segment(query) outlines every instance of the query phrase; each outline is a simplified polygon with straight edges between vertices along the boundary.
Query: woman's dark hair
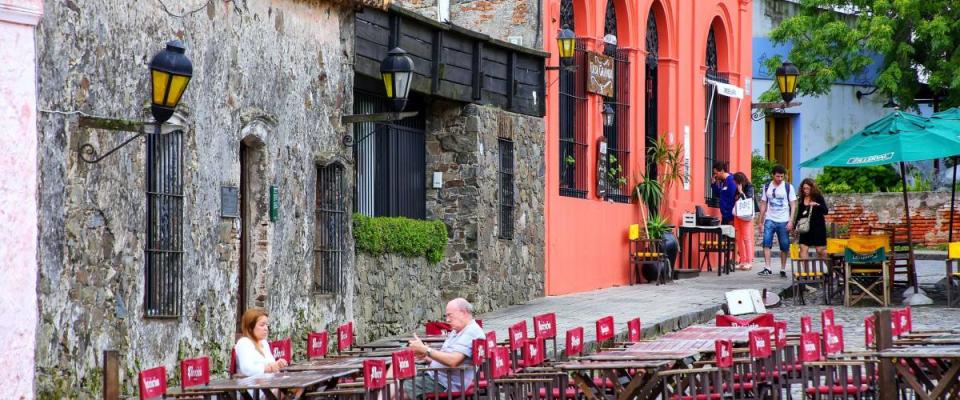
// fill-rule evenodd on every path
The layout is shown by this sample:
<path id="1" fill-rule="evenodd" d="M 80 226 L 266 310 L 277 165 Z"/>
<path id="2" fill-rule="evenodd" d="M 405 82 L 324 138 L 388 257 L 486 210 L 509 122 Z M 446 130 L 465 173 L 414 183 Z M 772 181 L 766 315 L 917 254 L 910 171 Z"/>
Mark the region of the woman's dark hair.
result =
<path id="1" fill-rule="evenodd" d="M 736 172 L 734 175 L 734 180 L 737 184 L 745 186 L 750 185 L 751 185 L 751 183 L 748 177 L 742 172 Z"/>
<path id="2" fill-rule="evenodd" d="M 811 198 L 822 197 L 822 195 L 817 186 L 815 182 L 812 178 L 807 178 L 803 180 L 798 188 L 800 191 L 801 195 L 803 194 L 802 189 L 804 185 L 810 185 L 810 191 L 809 195 Z"/>

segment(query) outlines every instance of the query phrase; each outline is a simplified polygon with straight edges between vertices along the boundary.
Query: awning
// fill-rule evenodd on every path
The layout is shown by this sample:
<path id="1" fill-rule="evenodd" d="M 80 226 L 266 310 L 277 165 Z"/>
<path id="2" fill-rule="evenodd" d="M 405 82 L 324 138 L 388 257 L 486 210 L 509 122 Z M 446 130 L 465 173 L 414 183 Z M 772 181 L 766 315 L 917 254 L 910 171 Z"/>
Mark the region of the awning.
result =
<path id="1" fill-rule="evenodd" d="M 733 85 L 705 78 L 703 83 L 711 85 L 717 90 L 711 92 L 708 110 L 705 121 L 709 121 L 713 107 L 712 107 L 714 98 L 717 93 L 726 97 L 734 98 L 738 99 L 738 107 L 733 121 L 730 126 L 730 136 L 733 137 L 735 132 L 736 123 L 739 116 L 742 105 L 742 99 L 744 95 L 744 89 Z M 704 128 L 704 133 L 706 133 L 709 126 L 705 123 Z"/>

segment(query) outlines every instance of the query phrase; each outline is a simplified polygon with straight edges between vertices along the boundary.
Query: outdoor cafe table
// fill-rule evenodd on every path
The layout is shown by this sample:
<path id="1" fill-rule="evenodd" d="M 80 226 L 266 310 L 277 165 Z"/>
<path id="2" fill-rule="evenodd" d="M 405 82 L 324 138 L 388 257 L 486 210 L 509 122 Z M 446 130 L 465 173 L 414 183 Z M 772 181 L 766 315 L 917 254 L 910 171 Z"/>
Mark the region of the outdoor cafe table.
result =
<path id="1" fill-rule="evenodd" d="M 772 328 L 751 326 L 745 327 L 726 327 L 704 326 L 691 326 L 675 332 L 672 332 L 661 337 L 661 339 L 705 340 L 710 341 L 711 345 L 716 340 L 729 340 L 736 344 L 743 344 L 749 342 L 749 332 L 759 329 L 772 330 Z"/>
<path id="2" fill-rule="evenodd" d="M 924 400 L 941 399 L 946 398 L 949 393 L 955 398 L 960 390 L 960 346 L 913 346 L 911 347 L 889 349 L 880 352 L 879 357 L 883 363 L 889 362 L 895 367 L 898 375 L 915 393 L 918 399 Z M 935 368 L 929 365 L 921 365 L 917 360 L 921 361 L 934 359 L 941 368 Z M 900 360 L 906 360 L 902 364 Z"/>
<path id="3" fill-rule="evenodd" d="M 599 388 L 588 372 L 597 371 L 604 375 L 613 385 L 613 390 L 617 400 L 637 399 L 639 400 L 656 399 L 660 394 L 657 372 L 672 368 L 675 362 L 667 360 L 632 360 L 630 361 L 580 361 L 559 363 L 554 366 L 559 370 L 569 373 L 575 382 L 580 388 L 587 399 L 605 399 L 604 388 Z M 626 382 L 625 387 L 622 382 Z"/>
<path id="4" fill-rule="evenodd" d="M 283 369 L 284 372 L 314 371 L 331 370 L 338 370 L 351 369 L 358 373 L 362 367 L 363 360 L 373 358 L 385 360 L 388 365 L 392 362 L 389 352 L 385 355 L 371 355 L 367 354 L 341 358 L 323 358 L 300 362 L 295 363 L 288 366 Z"/>
<path id="5" fill-rule="evenodd" d="M 218 379 L 212 380 L 207 385 L 199 385 L 186 389 L 184 393 L 196 392 L 200 395 L 210 397 L 209 393 L 221 393 L 216 398 L 240 399 L 253 400 L 251 399 L 265 398 L 269 400 L 277 400 L 278 396 L 273 392 L 274 388 L 283 395 L 291 395 L 300 389 L 305 390 L 326 383 L 335 384 L 338 378 L 356 373 L 357 369 L 334 369 L 321 371 L 301 372 L 285 372 L 265 374 L 256 376 L 239 378 Z"/>

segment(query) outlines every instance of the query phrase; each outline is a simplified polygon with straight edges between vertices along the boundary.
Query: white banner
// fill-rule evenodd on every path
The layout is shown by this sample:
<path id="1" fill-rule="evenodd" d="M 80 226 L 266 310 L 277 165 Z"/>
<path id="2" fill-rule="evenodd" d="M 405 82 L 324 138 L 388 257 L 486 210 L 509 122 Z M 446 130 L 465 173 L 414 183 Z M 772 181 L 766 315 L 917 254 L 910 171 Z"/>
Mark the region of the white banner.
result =
<path id="1" fill-rule="evenodd" d="M 707 79 L 708 83 L 715 86 L 718 94 L 728 97 L 742 99 L 744 95 L 744 90 L 741 88 L 736 86 Z"/>

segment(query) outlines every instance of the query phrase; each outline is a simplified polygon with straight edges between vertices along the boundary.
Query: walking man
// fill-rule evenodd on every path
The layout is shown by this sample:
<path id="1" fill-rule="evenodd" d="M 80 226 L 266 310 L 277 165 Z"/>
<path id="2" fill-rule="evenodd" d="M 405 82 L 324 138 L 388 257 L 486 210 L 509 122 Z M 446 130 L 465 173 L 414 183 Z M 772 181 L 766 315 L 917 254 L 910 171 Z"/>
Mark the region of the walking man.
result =
<path id="1" fill-rule="evenodd" d="M 762 222 L 760 232 L 763 238 L 763 248 L 765 268 L 757 274 L 764 276 L 772 275 L 771 264 L 771 250 L 773 243 L 773 235 L 776 234 L 779 246 L 781 263 L 779 274 L 782 278 L 786 278 L 786 266 L 790 245 L 789 233 L 793 228 L 793 215 L 797 205 L 797 196 L 792 185 L 784 181 L 786 170 L 782 165 L 776 165 L 771 169 L 772 181 L 764 186 L 760 204 L 760 218 Z"/>

